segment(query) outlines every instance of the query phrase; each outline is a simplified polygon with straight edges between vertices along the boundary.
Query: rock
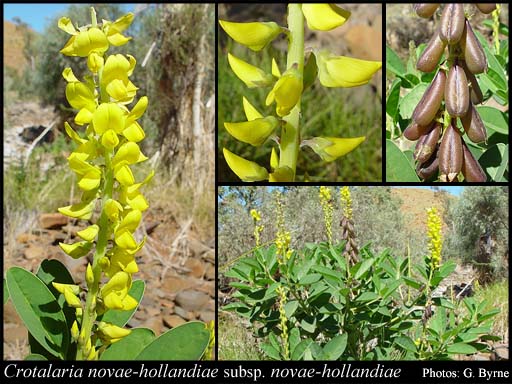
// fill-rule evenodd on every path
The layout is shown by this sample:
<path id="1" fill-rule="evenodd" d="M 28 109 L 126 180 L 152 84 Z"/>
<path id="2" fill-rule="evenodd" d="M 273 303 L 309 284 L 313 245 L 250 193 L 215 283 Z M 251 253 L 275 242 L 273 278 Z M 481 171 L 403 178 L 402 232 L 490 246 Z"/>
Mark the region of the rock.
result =
<path id="1" fill-rule="evenodd" d="M 206 311 L 201 311 L 199 315 L 199 319 L 202 321 L 207 323 L 208 322 L 215 320 L 215 314 L 214 312 Z"/>
<path id="2" fill-rule="evenodd" d="M 206 268 L 205 264 L 199 260 L 194 258 L 189 258 L 186 262 L 184 266 L 189 269 L 190 269 L 190 275 L 197 278 L 201 278 L 204 276 Z"/>
<path id="3" fill-rule="evenodd" d="M 215 266 L 209 263 L 206 266 L 205 276 L 207 280 L 214 280 L 215 278 Z"/>
<path id="4" fill-rule="evenodd" d="M 197 290 L 203 292 L 207 293 L 210 297 L 214 298 L 215 296 L 215 281 L 205 281 L 202 285 L 197 288 Z"/>
<path id="5" fill-rule="evenodd" d="M 65 216 L 59 213 L 44 213 L 39 216 L 39 221 L 41 228 L 46 229 L 55 229 L 60 228 L 67 224 L 68 222 L 68 217 Z"/>
<path id="6" fill-rule="evenodd" d="M 178 306 L 177 305 L 174 309 L 174 313 L 179 316 L 187 320 L 191 320 L 195 318 L 195 314 L 193 312 L 189 311 L 186 310 Z"/>
<path id="7" fill-rule="evenodd" d="M 163 282 L 162 287 L 165 292 L 172 293 L 176 293 L 183 290 L 191 288 L 193 286 L 193 282 L 189 279 L 187 279 L 177 276 L 169 276 L 164 279 L 164 284 Z"/>
<path id="8" fill-rule="evenodd" d="M 4 343 L 14 343 L 25 344 L 28 339 L 28 334 L 27 330 L 24 326 L 16 324 L 4 324 Z"/>
<path id="9" fill-rule="evenodd" d="M 210 297 L 206 294 L 202 292 L 191 290 L 185 290 L 178 293 L 175 300 L 178 305 L 188 311 L 197 311 L 201 309 L 210 301 Z"/>
<path id="10" fill-rule="evenodd" d="M 141 327 L 148 328 L 153 330 L 157 336 L 161 334 L 162 333 L 163 325 L 162 320 L 160 316 L 156 317 L 154 317 L 146 319 L 140 326 Z"/>
<path id="11" fill-rule="evenodd" d="M 46 256 L 46 249 L 40 246 L 35 245 L 31 244 L 24 250 L 23 254 L 25 258 L 29 260 L 40 259 L 44 259 Z"/>
<path id="12" fill-rule="evenodd" d="M 207 246 L 202 242 L 199 240 L 189 235 L 187 245 L 192 255 L 197 256 L 201 255 L 211 250 L 211 248 Z"/>
<path id="13" fill-rule="evenodd" d="M 165 316 L 163 319 L 164 324 L 170 328 L 174 328 L 182 324 L 186 323 L 186 321 L 184 319 L 177 315 L 168 315 L 170 316 Z"/>
<path id="14" fill-rule="evenodd" d="M 147 306 L 146 308 L 145 306 L 145 311 L 147 314 L 147 316 L 151 317 L 160 315 L 161 312 L 159 308 L 152 306 Z"/>
<path id="15" fill-rule="evenodd" d="M 508 360 L 509 358 L 509 348 L 508 344 L 495 344 L 493 348 L 493 353 L 492 360 Z"/>
<path id="16" fill-rule="evenodd" d="M 28 243 L 32 241 L 36 241 L 38 237 L 37 236 L 30 233 L 21 233 L 16 239 L 17 242 L 23 244 Z"/>

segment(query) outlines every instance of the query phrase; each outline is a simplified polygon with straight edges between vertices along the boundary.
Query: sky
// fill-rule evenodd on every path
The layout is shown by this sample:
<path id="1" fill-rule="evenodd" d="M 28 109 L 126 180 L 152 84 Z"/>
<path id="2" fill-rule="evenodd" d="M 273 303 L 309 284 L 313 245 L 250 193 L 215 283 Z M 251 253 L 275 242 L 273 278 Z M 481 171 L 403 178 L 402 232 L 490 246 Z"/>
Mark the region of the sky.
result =
<path id="1" fill-rule="evenodd" d="M 14 17 L 19 17 L 24 22 L 31 26 L 36 32 L 42 33 L 45 27 L 55 16 L 60 14 L 64 17 L 64 12 L 67 8 L 69 4 L 16 4 L 4 4 L 4 20 L 12 21 Z M 127 11 L 133 10 L 134 4 L 123 4 Z"/>
<path id="2" fill-rule="evenodd" d="M 455 196 L 460 196 L 460 195 L 465 187 L 461 186 L 441 186 L 439 187 L 441 190 L 445 190 L 451 194 Z M 427 186 L 409 186 L 411 187 L 405 186 L 401 186 L 399 187 L 393 187 L 396 188 L 413 188 L 426 189 L 430 189 L 433 187 Z"/>

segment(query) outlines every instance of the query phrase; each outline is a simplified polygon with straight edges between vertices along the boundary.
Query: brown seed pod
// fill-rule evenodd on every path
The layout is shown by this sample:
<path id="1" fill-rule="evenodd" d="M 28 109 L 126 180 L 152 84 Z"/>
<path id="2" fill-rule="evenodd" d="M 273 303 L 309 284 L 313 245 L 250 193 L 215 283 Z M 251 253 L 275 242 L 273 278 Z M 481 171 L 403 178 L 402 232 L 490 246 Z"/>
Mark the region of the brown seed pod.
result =
<path id="1" fill-rule="evenodd" d="M 487 180 L 487 176 L 478 162 L 474 157 L 466 145 L 463 140 L 462 144 L 463 154 L 463 163 L 461 171 L 464 177 L 467 182 L 484 182 Z"/>
<path id="2" fill-rule="evenodd" d="M 458 4 L 446 4 L 441 17 L 440 32 L 440 39 L 451 45 L 456 44 L 460 39 L 462 35 L 464 27 L 464 23 L 465 17 L 463 4 L 456 3 Z"/>
<path id="3" fill-rule="evenodd" d="M 413 4 L 413 8 L 417 15 L 423 18 L 430 18 L 435 12 L 440 5 L 440 3 L 416 3 L 418 4 Z"/>
<path id="4" fill-rule="evenodd" d="M 451 123 L 447 128 L 443 135 L 439 150 L 439 160 L 440 180 L 443 182 L 450 182 L 454 181 L 461 170 L 463 157 L 462 150 L 462 140 L 459 132 L 455 126 L 455 121 L 453 118 Z"/>
<path id="5" fill-rule="evenodd" d="M 477 110 L 471 102 L 468 111 L 464 116 L 460 117 L 461 122 L 466 133 L 470 140 L 475 143 L 480 143 L 486 141 L 486 129 L 480 116 Z"/>
<path id="6" fill-rule="evenodd" d="M 422 98 L 416 107 L 413 113 L 412 118 L 414 122 L 421 126 L 427 126 L 433 120 L 437 113 L 444 98 L 446 79 L 446 75 L 443 70 L 439 70 L 429 86 L 426 90 Z"/>
<path id="7" fill-rule="evenodd" d="M 490 13 L 496 9 L 496 3 L 475 3 L 476 7 L 483 13 L 485 14 L 489 14 Z"/>
<path id="8" fill-rule="evenodd" d="M 424 163 L 418 163 L 416 170 L 417 175 L 422 179 L 425 180 L 429 179 L 435 175 L 439 168 L 438 150 L 436 149 L 435 153 Z"/>
<path id="9" fill-rule="evenodd" d="M 432 122 L 425 126 L 421 126 L 416 123 L 413 120 L 403 133 L 403 135 L 409 140 L 413 141 L 418 140 L 421 136 L 426 134 L 431 131 L 434 126 L 434 122 Z"/>
<path id="10" fill-rule="evenodd" d="M 483 100 L 483 94 L 480 88 L 477 80 L 474 74 L 468 69 L 466 64 L 464 60 L 460 60 L 459 63 L 464 70 L 465 73 L 469 84 L 470 86 L 470 92 L 471 100 L 473 104 L 480 104 Z"/>
<path id="11" fill-rule="evenodd" d="M 419 59 L 418 59 L 416 67 L 419 70 L 423 72 L 431 72 L 435 69 L 441 58 L 447 44 L 439 38 L 439 28 L 437 28 L 434 34 L 428 43 Z"/>
<path id="12" fill-rule="evenodd" d="M 436 123 L 434 129 L 428 133 L 421 136 L 416 145 L 415 150 L 413 154 L 415 160 L 416 160 L 420 163 L 425 163 L 431 157 L 435 150 L 440 136 L 441 130 L 441 125 L 438 123 Z"/>
<path id="13" fill-rule="evenodd" d="M 461 38 L 459 42 L 460 47 L 464 56 L 467 67 L 471 73 L 476 74 L 482 73 L 487 70 L 487 60 L 483 49 L 480 43 L 475 35 L 471 26 L 468 20 L 466 18 L 465 23 L 464 31 Z"/>
<path id="14" fill-rule="evenodd" d="M 445 100 L 446 108 L 451 117 L 460 117 L 467 113 L 469 106 L 469 89 L 466 76 L 461 66 L 454 62 L 454 65 L 450 68 L 445 88 Z"/>

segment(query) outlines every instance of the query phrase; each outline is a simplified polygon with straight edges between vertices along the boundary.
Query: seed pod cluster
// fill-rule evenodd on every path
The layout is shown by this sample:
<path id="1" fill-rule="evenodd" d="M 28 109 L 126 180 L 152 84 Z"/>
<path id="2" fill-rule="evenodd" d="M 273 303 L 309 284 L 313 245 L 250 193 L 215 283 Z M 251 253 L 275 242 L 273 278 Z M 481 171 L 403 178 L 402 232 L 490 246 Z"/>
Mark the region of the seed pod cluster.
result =
<path id="1" fill-rule="evenodd" d="M 469 139 L 475 143 L 486 142 L 486 130 L 482 120 L 475 106 L 483 101 L 483 95 L 475 75 L 487 71 L 487 60 L 483 49 L 465 15 L 464 4 L 444 4 L 441 10 L 441 16 L 434 33 L 417 62 L 417 69 L 423 72 L 431 72 L 437 69 L 436 74 L 413 112 L 411 122 L 404 132 L 406 138 L 417 142 L 414 153 L 414 158 L 417 163 L 416 172 L 421 179 L 426 180 L 437 176 L 441 182 L 457 182 L 461 172 L 467 182 L 486 182 L 485 173 L 466 145 L 457 126 L 457 118 Z M 431 18 L 442 5 L 437 3 L 413 4 L 413 9 L 419 17 Z M 486 14 L 490 13 L 496 8 L 496 4 L 475 4 L 478 10 Z M 445 61 L 441 62 L 443 55 L 447 52 Z"/>

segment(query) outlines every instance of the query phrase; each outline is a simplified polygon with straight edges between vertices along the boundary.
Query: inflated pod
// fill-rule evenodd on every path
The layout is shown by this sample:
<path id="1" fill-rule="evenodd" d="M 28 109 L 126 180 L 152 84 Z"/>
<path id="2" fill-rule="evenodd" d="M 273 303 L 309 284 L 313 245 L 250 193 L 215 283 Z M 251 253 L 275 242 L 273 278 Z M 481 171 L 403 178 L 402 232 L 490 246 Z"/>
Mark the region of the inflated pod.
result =
<path id="1" fill-rule="evenodd" d="M 451 117 L 459 117 L 465 115 L 469 108 L 469 102 L 470 100 L 468 82 L 464 71 L 458 63 L 454 63 L 454 65 L 450 68 L 445 86 L 445 93 L 444 95 L 446 108 Z"/>
<path id="2" fill-rule="evenodd" d="M 474 74 L 468 69 L 466 64 L 464 60 L 460 60 L 459 63 L 464 70 L 470 87 L 470 92 L 471 100 L 473 104 L 480 104 L 483 100 L 483 94 L 480 88 L 477 80 Z"/>
<path id="3" fill-rule="evenodd" d="M 431 72 L 435 69 L 441 58 L 447 44 L 441 40 L 439 36 L 439 28 L 437 28 L 434 34 L 428 43 L 419 59 L 418 59 L 416 67 L 419 70 L 423 72 Z"/>
<path id="4" fill-rule="evenodd" d="M 428 18 L 432 16 L 438 8 L 440 5 L 440 3 L 418 3 L 413 5 L 413 8 L 417 15 L 423 18 Z"/>
<path id="5" fill-rule="evenodd" d="M 437 143 L 439 139 L 441 131 L 441 125 L 438 123 L 436 123 L 434 128 L 429 133 L 425 134 L 420 137 L 413 153 L 414 159 L 420 163 L 424 163 L 429 160 L 432 155 L 437 147 Z"/>
<path id="6" fill-rule="evenodd" d="M 444 97 L 446 81 L 446 73 L 441 69 L 436 75 L 429 86 L 426 90 L 422 98 L 416 107 L 413 113 L 412 118 L 414 122 L 421 126 L 427 126 L 435 117 L 440 107 Z"/>
<path id="7" fill-rule="evenodd" d="M 459 43 L 466 63 L 467 67 L 471 73 L 476 74 L 482 73 L 487 70 L 487 60 L 483 49 L 474 32 L 468 20 L 466 18 L 465 23 L 464 31 Z"/>
<path id="8" fill-rule="evenodd" d="M 456 3 L 458 4 L 446 4 L 441 17 L 440 32 L 440 39 L 451 45 L 456 44 L 460 39 L 462 35 L 464 28 L 464 23 L 465 17 L 463 4 Z"/>
<path id="9" fill-rule="evenodd" d="M 476 7 L 483 13 L 485 14 L 489 14 L 490 13 L 496 9 L 496 3 L 476 3 Z"/>
<path id="10" fill-rule="evenodd" d="M 439 159 L 437 155 L 439 151 L 436 151 L 430 158 L 429 160 L 424 163 L 418 163 L 418 164 L 416 168 L 416 172 L 419 177 L 424 180 L 430 179 L 431 177 L 435 175 L 439 168 Z"/>
<path id="11" fill-rule="evenodd" d="M 455 120 L 452 119 L 451 123 L 447 128 L 443 135 L 439 149 L 439 160 L 440 180 L 444 182 L 451 182 L 456 179 L 462 168 L 463 157 L 461 136 L 455 125 Z"/>
<path id="12" fill-rule="evenodd" d="M 477 143 L 486 142 L 486 129 L 484 124 L 477 110 L 472 103 L 470 103 L 469 110 L 464 116 L 460 117 L 461 122 L 464 129 L 467 135 L 472 142 Z"/>
<path id="13" fill-rule="evenodd" d="M 487 176 L 478 162 L 474 157 L 464 142 L 462 142 L 463 156 L 463 163 L 461 171 L 464 177 L 467 182 L 484 182 L 487 180 Z"/>
<path id="14" fill-rule="evenodd" d="M 409 140 L 413 141 L 417 140 L 422 136 L 430 132 L 434 126 L 434 122 L 429 123 L 425 126 L 421 126 L 416 123 L 417 122 L 412 121 L 410 125 L 404 130 L 403 135 Z"/>

